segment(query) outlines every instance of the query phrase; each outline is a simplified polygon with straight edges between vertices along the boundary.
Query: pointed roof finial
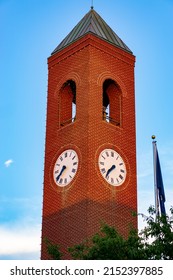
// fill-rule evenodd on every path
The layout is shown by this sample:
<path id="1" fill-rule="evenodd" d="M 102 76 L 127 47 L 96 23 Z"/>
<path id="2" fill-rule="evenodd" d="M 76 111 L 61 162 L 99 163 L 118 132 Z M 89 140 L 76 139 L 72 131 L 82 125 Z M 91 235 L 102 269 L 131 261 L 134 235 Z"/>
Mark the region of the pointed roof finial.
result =
<path id="1" fill-rule="evenodd" d="M 91 9 L 94 9 L 93 4 L 93 0 L 91 0 Z"/>

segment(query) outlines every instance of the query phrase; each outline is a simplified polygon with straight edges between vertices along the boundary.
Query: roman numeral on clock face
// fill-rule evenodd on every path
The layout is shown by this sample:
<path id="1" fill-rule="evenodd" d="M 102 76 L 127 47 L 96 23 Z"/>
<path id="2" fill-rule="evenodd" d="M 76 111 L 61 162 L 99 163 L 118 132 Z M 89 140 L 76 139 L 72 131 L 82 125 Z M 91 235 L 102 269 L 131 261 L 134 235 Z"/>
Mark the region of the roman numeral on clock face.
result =
<path id="1" fill-rule="evenodd" d="M 109 154 L 106 150 L 106 156 L 109 157 Z"/>
<path id="2" fill-rule="evenodd" d="M 102 168 L 101 171 L 103 174 L 107 172 L 106 171 L 105 168 Z"/>

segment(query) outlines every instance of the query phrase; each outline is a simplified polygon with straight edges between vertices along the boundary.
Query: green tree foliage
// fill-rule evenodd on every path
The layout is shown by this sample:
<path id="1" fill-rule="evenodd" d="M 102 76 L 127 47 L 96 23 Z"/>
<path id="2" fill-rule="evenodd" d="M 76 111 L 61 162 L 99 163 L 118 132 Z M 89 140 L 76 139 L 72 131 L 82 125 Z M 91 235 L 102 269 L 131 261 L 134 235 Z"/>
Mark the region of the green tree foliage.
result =
<path id="1" fill-rule="evenodd" d="M 145 228 L 138 233 L 135 229 L 130 229 L 129 234 L 127 238 L 122 237 L 117 231 L 114 227 L 109 226 L 106 224 L 102 224 L 99 232 L 89 239 L 83 241 L 83 242 L 68 249 L 73 259 L 84 260 L 146 260 L 173 259 L 173 221 L 172 216 L 170 217 L 162 215 L 162 216 L 155 218 L 155 211 L 154 207 L 150 207 L 148 211 L 149 215 L 148 217 L 144 216 L 147 224 Z M 47 250 L 52 259 L 60 259 L 62 255 L 58 245 L 54 244 L 47 240 Z M 173 215 L 173 208 L 171 208 L 171 215 Z"/>
<path id="2" fill-rule="evenodd" d="M 45 242 L 48 254 L 50 255 L 51 259 L 56 260 L 61 260 L 62 254 L 60 251 L 60 246 L 57 246 L 59 245 L 53 243 L 49 240 L 46 238 L 45 238 L 44 242 Z"/>
<path id="3" fill-rule="evenodd" d="M 148 211 L 150 215 L 150 216 L 146 218 L 147 220 L 147 225 L 139 234 L 143 240 L 143 246 L 147 256 L 147 259 L 151 259 L 158 260 L 162 259 L 167 260 L 173 259 L 173 208 L 170 209 L 171 214 L 171 218 L 166 215 L 162 215 L 156 218 L 154 217 L 156 212 L 154 207 L 150 207 Z"/>
<path id="4" fill-rule="evenodd" d="M 91 240 L 87 240 L 78 245 L 77 245 L 69 249 L 71 254 L 74 259 L 93 260 L 120 260 L 141 259 L 146 259 L 143 251 L 143 244 L 141 243 L 141 239 L 138 235 L 136 230 L 130 230 L 128 238 L 124 239 L 114 228 L 105 224 L 101 226 L 100 232 L 94 235 Z"/>

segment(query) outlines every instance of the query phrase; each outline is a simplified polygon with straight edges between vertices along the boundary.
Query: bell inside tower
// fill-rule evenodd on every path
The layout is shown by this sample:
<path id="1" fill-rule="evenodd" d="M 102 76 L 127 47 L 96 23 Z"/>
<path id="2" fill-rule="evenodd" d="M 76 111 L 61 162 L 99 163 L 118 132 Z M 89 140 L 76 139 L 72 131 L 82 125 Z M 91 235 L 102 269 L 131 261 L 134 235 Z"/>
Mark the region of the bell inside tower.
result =
<path id="1" fill-rule="evenodd" d="M 112 124 L 116 126 L 121 126 L 121 91 L 118 85 L 114 80 L 110 79 L 106 79 L 103 84 L 103 120 Z"/>
<path id="2" fill-rule="evenodd" d="M 76 85 L 74 81 L 72 80 L 67 80 L 63 85 L 60 91 L 60 126 L 65 126 L 75 121 L 76 117 Z"/>

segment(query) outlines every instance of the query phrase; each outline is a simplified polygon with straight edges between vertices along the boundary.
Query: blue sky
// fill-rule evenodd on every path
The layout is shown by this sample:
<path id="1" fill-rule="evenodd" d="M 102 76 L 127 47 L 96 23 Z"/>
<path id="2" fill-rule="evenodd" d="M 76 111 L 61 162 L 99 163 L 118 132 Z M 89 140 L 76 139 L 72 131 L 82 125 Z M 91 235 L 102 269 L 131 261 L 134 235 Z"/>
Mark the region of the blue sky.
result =
<path id="1" fill-rule="evenodd" d="M 1 38 L 0 51 L 0 129 L 1 133 L 0 142 L 0 259 L 40 259 L 40 246 L 43 178 L 47 86 L 47 58 L 60 42 L 89 10 L 91 5 L 91 0 L 48 0 L 0 0 L 0 34 Z M 139 212 L 147 213 L 147 209 L 150 204 L 154 204 L 153 181 L 153 167 L 151 134 L 156 134 L 167 201 L 165 206 L 168 210 L 173 203 L 173 134 L 172 125 L 173 117 L 172 113 L 173 103 L 173 38 L 172 34 L 173 18 L 173 0 L 94 0 L 94 8 L 127 45 L 133 52 L 136 57 L 135 77 L 136 83 L 136 117 L 137 139 L 138 189 L 138 200 Z M 140 226 L 143 222 L 139 220 Z"/>

